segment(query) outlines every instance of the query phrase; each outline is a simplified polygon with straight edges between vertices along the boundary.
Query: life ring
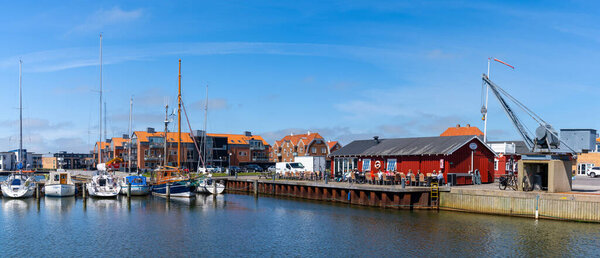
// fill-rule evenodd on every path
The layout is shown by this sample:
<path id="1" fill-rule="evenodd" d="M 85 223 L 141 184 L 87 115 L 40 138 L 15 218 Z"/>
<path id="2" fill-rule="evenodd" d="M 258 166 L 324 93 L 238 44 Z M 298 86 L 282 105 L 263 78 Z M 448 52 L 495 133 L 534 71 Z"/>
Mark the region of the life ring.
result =
<path id="1" fill-rule="evenodd" d="M 378 159 L 375 163 L 375 167 L 376 169 L 380 169 L 381 167 L 381 161 L 379 160 Z"/>

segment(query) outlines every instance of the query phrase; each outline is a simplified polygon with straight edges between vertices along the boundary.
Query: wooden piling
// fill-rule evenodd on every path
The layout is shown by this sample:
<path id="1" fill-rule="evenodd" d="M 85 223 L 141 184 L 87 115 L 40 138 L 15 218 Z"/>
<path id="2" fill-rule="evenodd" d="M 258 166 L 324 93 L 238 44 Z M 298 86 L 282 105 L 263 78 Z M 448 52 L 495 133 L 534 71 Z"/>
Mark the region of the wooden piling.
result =
<path id="1" fill-rule="evenodd" d="M 132 183 L 128 182 L 127 187 L 127 197 L 128 199 L 131 198 L 131 184 Z"/>
<path id="2" fill-rule="evenodd" d="M 166 197 L 168 201 L 170 198 L 170 185 L 171 187 L 170 183 L 167 183 L 166 186 Z"/>
<path id="3" fill-rule="evenodd" d="M 86 183 L 83 183 L 82 186 L 82 198 L 85 200 L 87 194 Z"/>
<path id="4" fill-rule="evenodd" d="M 254 180 L 253 189 L 255 197 L 256 196 L 258 195 L 258 180 Z"/>
<path id="5" fill-rule="evenodd" d="M 36 198 L 39 199 L 40 197 L 40 185 L 39 183 L 35 183 L 35 190 Z"/>

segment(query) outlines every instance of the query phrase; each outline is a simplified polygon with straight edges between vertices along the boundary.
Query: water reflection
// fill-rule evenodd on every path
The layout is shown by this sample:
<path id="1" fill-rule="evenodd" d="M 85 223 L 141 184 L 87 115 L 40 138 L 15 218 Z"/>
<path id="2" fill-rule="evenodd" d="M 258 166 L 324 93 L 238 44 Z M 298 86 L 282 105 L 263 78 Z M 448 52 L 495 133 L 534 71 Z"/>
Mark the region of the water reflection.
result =
<path id="1" fill-rule="evenodd" d="M 57 197 L 50 197 L 46 196 L 45 198 L 44 196 L 44 210 L 51 214 L 55 215 L 59 215 L 65 213 L 69 213 L 73 207 L 75 205 L 76 201 L 74 197 L 63 198 Z"/>
<path id="2" fill-rule="evenodd" d="M 4 248 L 8 246 L 24 247 L 24 243 L 37 242 L 36 246 L 27 244 L 27 251 L 36 256 L 43 256 L 105 254 L 106 250 L 124 256 L 273 256 L 532 256 L 598 256 L 599 250 L 592 248 L 600 237 L 600 225 L 519 218 L 451 212 L 385 210 L 320 202 L 226 194 L 216 196 L 199 194 L 195 199 L 173 198 L 169 201 L 156 196 L 105 199 L 87 198 L 43 198 L 39 200 L 41 212 L 35 212 L 38 200 L 31 198 L 25 200 L 2 198 L 0 218 L 4 230 L 0 230 L 0 246 L 3 256 L 25 256 L 21 248 Z M 69 242 L 68 252 L 64 248 L 64 242 Z M 60 232 L 70 232 L 57 237 Z"/>

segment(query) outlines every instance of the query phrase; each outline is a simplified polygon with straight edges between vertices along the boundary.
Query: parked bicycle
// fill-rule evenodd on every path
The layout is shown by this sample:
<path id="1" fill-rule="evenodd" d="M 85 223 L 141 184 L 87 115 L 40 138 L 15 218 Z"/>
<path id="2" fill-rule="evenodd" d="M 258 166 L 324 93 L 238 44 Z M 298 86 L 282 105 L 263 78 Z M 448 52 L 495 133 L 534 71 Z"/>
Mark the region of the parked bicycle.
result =
<path id="1" fill-rule="evenodd" d="M 501 190 L 505 190 L 507 187 L 512 189 L 516 191 L 517 189 L 517 176 L 514 174 L 509 174 L 505 176 L 501 176 L 499 179 L 500 183 L 499 184 L 499 189 Z"/>

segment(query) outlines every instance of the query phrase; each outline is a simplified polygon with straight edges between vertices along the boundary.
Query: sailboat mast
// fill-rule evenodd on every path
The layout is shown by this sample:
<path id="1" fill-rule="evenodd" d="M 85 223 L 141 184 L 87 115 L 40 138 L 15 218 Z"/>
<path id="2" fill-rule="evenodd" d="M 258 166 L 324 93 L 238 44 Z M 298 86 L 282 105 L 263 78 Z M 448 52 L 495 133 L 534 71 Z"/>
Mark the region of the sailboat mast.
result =
<path id="1" fill-rule="evenodd" d="M 130 100 L 130 104 L 129 121 L 128 140 L 128 172 L 131 173 L 131 147 L 132 129 L 132 115 L 133 101 L 133 97 L 131 97 Z"/>
<path id="2" fill-rule="evenodd" d="M 107 140 L 108 139 L 107 136 L 107 114 L 106 101 L 104 101 L 104 136 L 103 140 Z"/>
<path id="3" fill-rule="evenodd" d="M 208 100 L 208 85 L 206 85 L 206 92 L 205 111 L 204 127 L 203 144 L 203 159 L 205 169 L 207 164 L 206 156 L 207 158 L 206 152 L 207 146 L 206 148 L 207 140 L 207 118 Z"/>
<path id="4" fill-rule="evenodd" d="M 165 128 L 164 133 L 165 131 L 164 140 L 164 147 L 163 162 L 165 167 L 168 166 L 168 152 L 167 154 L 168 148 L 168 125 L 169 121 L 168 116 L 168 104 L 166 104 L 165 107 L 165 119 L 164 124 L 165 122 Z"/>
<path id="5" fill-rule="evenodd" d="M 178 142 L 177 147 L 178 145 L 177 158 L 177 167 L 180 168 L 181 166 L 181 153 L 180 155 L 181 149 L 181 59 L 179 59 L 179 66 L 178 87 Z"/>
<path id="6" fill-rule="evenodd" d="M 22 148 L 23 150 L 22 141 L 22 60 L 19 60 L 19 100 L 20 120 L 20 129 L 18 158 L 18 162 L 22 165 L 21 166 L 20 170 L 22 170 L 23 165 L 22 156 Z"/>
<path id="7" fill-rule="evenodd" d="M 100 77 L 99 106 L 99 111 L 100 109 L 99 116 L 99 144 L 98 149 L 99 147 L 98 156 L 98 164 L 102 163 L 102 34 L 100 34 Z"/>

